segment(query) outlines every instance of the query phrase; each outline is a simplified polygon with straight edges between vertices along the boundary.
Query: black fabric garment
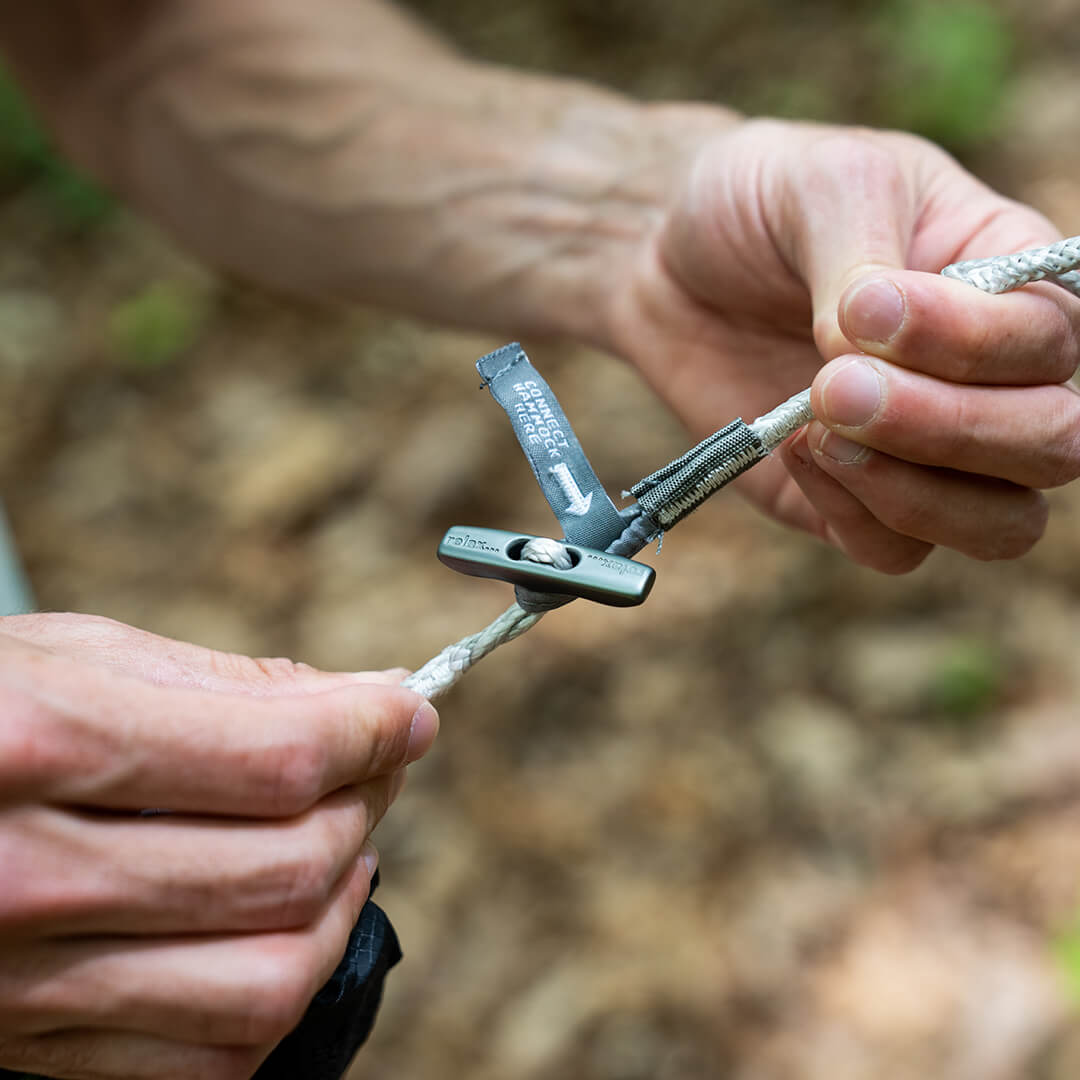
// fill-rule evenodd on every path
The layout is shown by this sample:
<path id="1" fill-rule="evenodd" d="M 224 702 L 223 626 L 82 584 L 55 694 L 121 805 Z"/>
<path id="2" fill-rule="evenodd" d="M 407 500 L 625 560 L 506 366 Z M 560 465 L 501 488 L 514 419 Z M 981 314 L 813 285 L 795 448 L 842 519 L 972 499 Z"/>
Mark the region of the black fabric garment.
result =
<path id="1" fill-rule="evenodd" d="M 335 972 L 313 1000 L 300 1024 L 275 1049 L 258 1070 L 253 1080 L 339 1080 L 371 1030 L 381 998 L 386 974 L 402 958 L 397 936 L 386 914 L 369 898 L 349 939 L 344 957 Z M 0 1080 L 45 1080 L 39 1077 L 0 1069 Z M 378 880 L 378 871 L 372 883 L 373 892 Z"/>
<path id="2" fill-rule="evenodd" d="M 299 1026 L 282 1041 L 255 1074 L 254 1080 L 339 1080 L 371 1031 L 381 999 L 386 974 L 402 957 L 396 933 L 382 909 L 369 900 L 362 910 L 360 918 L 350 937 L 345 954 L 335 973 L 315 997 Z"/>

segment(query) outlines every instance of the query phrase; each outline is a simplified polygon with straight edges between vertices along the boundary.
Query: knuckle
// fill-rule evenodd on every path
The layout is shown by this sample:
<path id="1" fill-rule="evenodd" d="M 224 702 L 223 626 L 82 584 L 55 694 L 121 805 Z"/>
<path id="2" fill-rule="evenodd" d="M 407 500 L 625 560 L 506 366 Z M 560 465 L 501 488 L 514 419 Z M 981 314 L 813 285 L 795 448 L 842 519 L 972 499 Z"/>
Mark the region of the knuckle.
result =
<path id="1" fill-rule="evenodd" d="M 1069 313 L 1074 310 L 1071 305 L 1068 312 L 1057 307 L 1058 318 L 1057 345 L 1053 352 L 1053 369 L 1050 377 L 1062 382 L 1071 378 L 1075 373 L 1080 362 L 1080 321 Z"/>
<path id="2" fill-rule="evenodd" d="M 371 695 L 367 726 L 371 746 L 372 776 L 395 770 L 407 764 L 413 720 L 420 699 L 411 691 L 401 691 L 397 688 L 380 687 Z"/>
<path id="3" fill-rule="evenodd" d="M 350 792 L 351 796 L 346 812 L 341 815 L 328 815 L 324 824 L 325 848 L 335 860 L 335 865 L 342 852 L 347 852 L 351 857 L 357 853 L 381 816 L 384 804 L 388 804 L 390 787 L 393 781 L 390 777 L 382 777 L 374 781 L 355 786 Z"/>
<path id="4" fill-rule="evenodd" d="M 952 350 L 949 356 L 949 377 L 962 385 L 982 383 L 989 360 L 996 361 L 999 356 L 1008 356 L 1007 344 L 999 328 L 987 325 L 980 320 L 971 331 L 971 340 L 969 346 Z"/>
<path id="5" fill-rule="evenodd" d="M 962 382 L 974 384 L 987 382 L 987 370 L 995 374 L 990 381 L 1001 382 L 1005 372 L 1016 372 L 1021 383 L 1060 383 L 1071 377 L 1077 366 L 1077 335 L 1067 314 L 1057 306 L 1046 305 L 1035 328 L 1029 323 L 988 321 L 976 313 L 972 313 L 968 329 L 970 348 L 956 350 L 950 354 L 951 373 Z M 1025 357 L 1024 367 L 1018 370 L 1018 357 Z M 1038 358 L 1031 367 L 1036 352 Z"/>
<path id="6" fill-rule="evenodd" d="M 913 571 L 922 563 L 933 548 L 932 544 L 899 534 L 879 520 L 869 532 L 863 527 L 837 536 L 838 544 L 848 557 L 858 565 L 889 575 L 900 575 Z"/>
<path id="7" fill-rule="evenodd" d="M 274 815 L 285 817 L 294 816 L 307 810 L 321 797 L 328 768 L 327 752 L 321 741 L 316 737 L 313 729 L 307 729 L 305 738 L 288 740 L 264 753 L 262 765 L 267 793 L 266 801 Z"/>
<path id="8" fill-rule="evenodd" d="M 277 895 L 272 904 L 275 925 L 281 928 L 307 926 L 316 920 L 326 906 L 332 890 L 334 861 L 331 851 L 309 854 L 283 869 L 279 884 L 271 891 Z"/>
<path id="9" fill-rule="evenodd" d="M 264 658 L 253 658 L 252 662 L 258 670 L 270 682 L 278 683 L 291 681 L 311 674 L 315 669 L 309 665 L 284 657 Z"/>
<path id="10" fill-rule="evenodd" d="M 1071 394 L 1067 409 L 1063 407 L 1054 425 L 1060 434 L 1048 441 L 1048 451 L 1044 456 L 1045 462 L 1038 487 L 1050 488 L 1062 486 L 1080 478 L 1080 399 Z"/>
<path id="11" fill-rule="evenodd" d="M 407 769 L 401 768 L 381 778 L 379 782 L 368 786 L 365 800 L 358 809 L 356 824 L 357 829 L 362 829 L 366 836 L 385 815 L 405 785 L 407 777 Z"/>
<path id="12" fill-rule="evenodd" d="M 826 132 L 809 147 L 810 164 L 819 168 L 828 176 L 837 175 L 838 163 L 841 175 L 850 186 L 857 191 L 900 193 L 904 191 L 904 176 L 896 154 L 888 145 L 869 131 L 855 128 L 833 129 Z"/>
<path id="13" fill-rule="evenodd" d="M 363 697 L 358 699 L 353 712 L 355 740 L 354 747 L 355 758 L 354 779 L 359 782 L 383 775 L 406 764 L 411 725 L 416 706 L 414 696 L 409 692 L 393 688 L 372 685 L 362 688 Z"/>
<path id="14" fill-rule="evenodd" d="M 51 787 L 52 782 L 66 775 L 81 764 L 73 759 L 79 749 L 63 717 L 28 693 L 11 687 L 0 688 L 0 804 L 17 801 L 20 796 L 36 789 Z"/>
<path id="15" fill-rule="evenodd" d="M 843 550 L 857 564 L 887 575 L 901 575 L 915 570 L 925 559 L 934 546 L 893 532 L 884 533 L 880 528 L 874 530 L 872 535 L 861 537 L 858 545 L 850 542 L 842 544 Z"/>
<path id="16" fill-rule="evenodd" d="M 237 653 L 213 652 L 210 662 L 213 670 L 227 680 L 252 684 L 256 686 L 291 682 L 313 671 L 311 666 L 282 657 L 253 657 Z"/>
<path id="17" fill-rule="evenodd" d="M 18 807 L 0 812 L 0 930 L 24 929 L 47 919 L 56 907 L 69 908 L 76 902 L 76 893 L 82 891 L 66 880 L 59 886 L 52 874 L 42 870 L 43 838 L 33 819 L 38 813 L 32 808 Z M 0 980 L 0 996 L 3 992 L 3 984 Z M 56 895 L 62 891 L 62 900 Z"/>
<path id="18" fill-rule="evenodd" d="M 889 528 L 905 537 L 925 540 L 930 533 L 935 510 L 922 501 L 909 499 L 905 499 L 889 506 L 879 515 L 879 519 Z"/>
<path id="19" fill-rule="evenodd" d="M 890 576 L 900 576 L 914 571 L 923 563 L 932 549 L 932 545 L 921 543 L 917 544 L 905 543 L 887 547 L 877 554 L 871 565 L 873 569 Z"/>
<path id="20" fill-rule="evenodd" d="M 993 433 L 984 431 L 986 426 L 979 412 L 979 400 L 967 391 L 954 394 L 951 401 L 943 409 L 943 422 L 937 435 L 938 443 L 937 459 L 944 463 L 961 462 L 980 449 L 981 444 L 993 438 Z M 962 371 L 958 373 L 961 378 L 971 373 Z M 968 363 L 963 361 L 962 366 Z"/>
<path id="21" fill-rule="evenodd" d="M 208 657 L 209 666 L 213 672 L 228 681 L 244 682 L 256 680 L 261 677 L 261 672 L 256 662 L 250 657 L 237 653 L 214 651 Z"/>
<path id="22" fill-rule="evenodd" d="M 980 534 L 979 540 L 980 548 L 972 553 L 980 561 L 995 561 L 1019 558 L 1031 550 L 1044 534 L 1049 518 L 1049 508 L 1046 500 L 1039 492 L 1029 491 L 1026 507 L 1006 526 L 996 530 L 991 530 L 988 537 Z"/>
<path id="23" fill-rule="evenodd" d="M 211 1051 L 210 1055 L 202 1065 L 199 1075 L 202 1080 L 250 1080 L 258 1067 L 262 1055 L 246 1048 L 223 1048 Z M 191 1080 L 192 1073 L 189 1065 L 185 1064 L 183 1071 L 176 1074 L 176 1080 Z"/>
<path id="24" fill-rule="evenodd" d="M 265 949 L 254 967 L 252 983 L 257 987 L 248 1004 L 240 1026 L 239 1043 L 246 1045 L 258 1045 L 277 1042 L 295 1028 L 302 1018 L 314 993 L 313 965 L 305 950 L 293 945 L 281 945 L 272 949 Z"/>

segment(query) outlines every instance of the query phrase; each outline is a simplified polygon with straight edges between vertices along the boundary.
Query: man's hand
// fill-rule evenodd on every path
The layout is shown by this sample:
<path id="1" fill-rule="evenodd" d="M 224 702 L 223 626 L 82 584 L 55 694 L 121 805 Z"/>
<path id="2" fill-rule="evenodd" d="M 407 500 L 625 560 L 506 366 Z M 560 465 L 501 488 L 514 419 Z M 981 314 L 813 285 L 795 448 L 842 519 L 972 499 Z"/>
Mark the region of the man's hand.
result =
<path id="1" fill-rule="evenodd" d="M 402 786 L 405 765 L 425 753 L 438 730 L 435 710 L 415 693 L 396 686 L 402 672 L 329 674 L 280 660 L 256 661 L 170 641 L 104 619 L 67 614 L 0 619 L 0 1066 L 58 1077 L 246 1078 L 300 1019 L 311 999 L 335 968 L 366 898 L 377 857 L 368 837 Z M 168 808 L 169 815 L 140 816 L 144 808 Z"/>
<path id="2" fill-rule="evenodd" d="M 749 122 L 706 141 L 660 228 L 644 241 L 628 275 L 613 285 L 609 334 L 616 349 L 636 362 L 657 391 L 698 435 L 710 432 L 738 414 L 749 420 L 812 382 L 816 422 L 741 480 L 743 492 L 774 516 L 831 540 L 858 562 L 889 572 L 909 571 L 938 543 L 981 559 L 1010 558 L 1026 552 L 1043 532 L 1048 511 L 1040 491 L 1080 476 L 1080 397 L 1067 382 L 1080 362 L 1080 301 L 1050 284 L 995 297 L 936 274 L 946 263 L 1051 243 L 1059 235 L 1041 215 L 992 193 L 937 148 L 913 136 L 774 122 Z"/>
<path id="3" fill-rule="evenodd" d="M 39 0 L 0 24 L 5 50 L 70 153 L 209 259 L 273 285 L 401 307 L 422 315 L 524 337 L 551 335 L 582 340 L 631 359 L 696 434 L 711 432 L 740 414 L 748 420 L 813 382 L 818 423 L 740 481 L 741 489 L 772 515 L 829 539 L 857 561 L 894 573 L 915 567 L 937 543 L 982 559 L 1019 556 L 1042 534 L 1047 510 L 1039 491 L 1080 473 L 1080 402 L 1065 382 L 1076 368 L 1080 302 L 1047 284 L 997 298 L 935 276 L 951 260 L 1012 252 L 1052 241 L 1058 234 L 1042 216 L 992 193 L 933 145 L 909 135 L 778 122 L 746 122 L 731 111 L 711 105 L 641 104 L 594 85 L 470 62 L 384 0 L 309 0 L 305 5 L 249 0 L 142 4 L 138 20 L 120 0 L 81 1 L 77 19 L 62 0 Z"/>

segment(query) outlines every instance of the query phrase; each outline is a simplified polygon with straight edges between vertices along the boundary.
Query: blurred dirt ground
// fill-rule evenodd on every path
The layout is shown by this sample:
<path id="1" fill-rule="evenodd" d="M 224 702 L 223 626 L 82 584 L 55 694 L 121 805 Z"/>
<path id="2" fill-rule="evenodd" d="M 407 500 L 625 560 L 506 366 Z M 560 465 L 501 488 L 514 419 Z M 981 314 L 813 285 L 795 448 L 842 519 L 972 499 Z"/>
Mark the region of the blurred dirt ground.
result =
<path id="1" fill-rule="evenodd" d="M 399 927 L 407 957 L 392 977 L 379 1025 L 351 1075 L 369 1080 L 926 1080 L 1070 1080 L 1080 1074 L 1080 1028 L 1072 1005 L 1080 902 L 1080 667 L 1080 487 L 1056 493 L 1050 534 L 1017 564 L 980 565 L 940 552 L 910 578 L 887 580 L 761 520 L 732 496 L 715 499 L 648 556 L 660 578 L 646 607 L 626 612 L 577 603 L 483 664 L 442 704 L 443 736 L 377 834 L 385 880 L 379 898 Z M 547 532 L 551 521 L 501 413 L 477 388 L 473 359 L 499 342 L 373 312 L 303 307 L 196 268 L 147 225 L 123 213 L 76 235 L 62 225 L 37 186 L 12 186 L 0 203 L 0 388 L 9 406 L 0 427 L 0 483 L 43 608 L 99 612 L 166 634 L 252 654 L 285 654 L 328 668 L 416 666 L 448 642 L 481 626 L 509 602 L 506 587 L 453 576 L 432 557 L 440 533 L 456 522 Z M 416 4 L 465 46 L 490 57 L 601 78 L 646 96 L 694 96 L 825 119 L 916 124 L 951 143 L 986 178 L 1047 211 L 1066 232 L 1080 232 L 1078 0 L 976 5 L 754 2 L 439 4 Z M 684 447 L 684 435 L 626 368 L 594 353 L 525 343 L 563 401 L 602 478 L 616 491 Z M 188 347 L 162 351 L 129 321 L 133 298 L 162 312 L 166 337 Z"/>

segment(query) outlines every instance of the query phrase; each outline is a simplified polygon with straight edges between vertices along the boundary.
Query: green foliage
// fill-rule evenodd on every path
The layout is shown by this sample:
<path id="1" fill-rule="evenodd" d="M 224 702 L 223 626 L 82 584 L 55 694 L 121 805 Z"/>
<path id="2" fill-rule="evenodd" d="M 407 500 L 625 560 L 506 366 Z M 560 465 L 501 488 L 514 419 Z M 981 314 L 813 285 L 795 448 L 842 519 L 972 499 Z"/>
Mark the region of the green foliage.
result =
<path id="1" fill-rule="evenodd" d="M 158 369 L 172 363 L 195 343 L 204 327 L 208 313 L 206 298 L 203 293 L 175 282 L 165 280 L 152 283 L 140 292 L 118 304 L 109 314 L 107 333 L 110 354 L 122 365 L 136 369 Z"/>
<path id="2" fill-rule="evenodd" d="M 1069 993 L 1074 1003 L 1080 1007 L 1080 915 L 1072 925 L 1057 936 L 1053 943 L 1053 951 L 1060 969 L 1064 976 Z"/>
<path id="3" fill-rule="evenodd" d="M 5 173 L 31 170 L 39 167 L 50 152 L 47 141 L 20 90 L 5 68 L 0 63 L 0 169 Z"/>
<path id="4" fill-rule="evenodd" d="M 893 0 L 882 16 L 879 27 L 884 61 L 880 78 L 878 113 L 883 123 L 919 133 L 959 150 L 974 145 L 994 133 L 1011 72 L 1012 36 L 1003 15 L 992 6 L 961 0 Z"/>
<path id="5" fill-rule="evenodd" d="M 935 711 L 951 720 L 965 721 L 974 719 L 984 714 L 1000 699 L 1005 673 L 1001 656 L 992 643 L 976 639 L 957 641 L 941 655 L 931 680 L 930 691 Z"/>
<path id="6" fill-rule="evenodd" d="M 60 225 L 73 231 L 82 230 L 103 220 L 112 209 L 113 201 L 102 189 L 85 178 L 57 155 L 19 87 L 0 63 L 0 181 L 6 185 L 33 183 L 48 201 Z"/>
<path id="7" fill-rule="evenodd" d="M 52 158 L 52 164 L 42 177 L 42 190 L 52 206 L 60 223 L 69 230 L 78 232 L 98 224 L 107 218 L 114 208 L 114 202 L 111 196 L 103 189 L 68 167 L 60 159 Z"/>

